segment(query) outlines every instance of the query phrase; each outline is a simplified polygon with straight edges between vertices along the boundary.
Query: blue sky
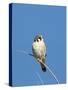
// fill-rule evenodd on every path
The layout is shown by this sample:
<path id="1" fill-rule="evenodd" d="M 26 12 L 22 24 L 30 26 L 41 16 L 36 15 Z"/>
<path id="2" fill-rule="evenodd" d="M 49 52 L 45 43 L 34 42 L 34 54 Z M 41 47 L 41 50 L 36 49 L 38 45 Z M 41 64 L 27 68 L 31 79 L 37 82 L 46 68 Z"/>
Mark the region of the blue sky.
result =
<path id="1" fill-rule="evenodd" d="M 55 6 L 37 5 L 19 4 L 13 4 L 12 7 L 12 78 L 13 86 L 33 85 L 50 84 L 55 84 L 57 83 L 53 76 L 50 74 L 48 70 L 46 72 L 42 72 L 40 65 L 36 62 L 35 58 L 31 57 L 32 56 L 27 55 L 18 51 L 23 50 L 29 53 L 32 53 L 32 43 L 34 38 L 37 33 L 41 33 L 43 37 L 47 47 L 47 53 L 46 62 L 45 62 L 54 73 L 57 77 L 59 81 L 59 83 L 65 83 L 66 81 L 66 8 L 62 6 Z"/>

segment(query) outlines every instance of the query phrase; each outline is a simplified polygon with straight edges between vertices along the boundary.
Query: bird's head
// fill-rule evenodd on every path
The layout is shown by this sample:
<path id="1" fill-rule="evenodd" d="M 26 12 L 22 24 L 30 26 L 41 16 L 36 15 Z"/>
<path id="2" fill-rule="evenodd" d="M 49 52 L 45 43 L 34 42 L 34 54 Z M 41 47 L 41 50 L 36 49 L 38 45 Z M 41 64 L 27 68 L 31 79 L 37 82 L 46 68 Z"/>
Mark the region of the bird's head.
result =
<path id="1" fill-rule="evenodd" d="M 34 39 L 34 42 L 38 42 L 43 40 L 43 39 L 41 34 L 37 34 Z"/>

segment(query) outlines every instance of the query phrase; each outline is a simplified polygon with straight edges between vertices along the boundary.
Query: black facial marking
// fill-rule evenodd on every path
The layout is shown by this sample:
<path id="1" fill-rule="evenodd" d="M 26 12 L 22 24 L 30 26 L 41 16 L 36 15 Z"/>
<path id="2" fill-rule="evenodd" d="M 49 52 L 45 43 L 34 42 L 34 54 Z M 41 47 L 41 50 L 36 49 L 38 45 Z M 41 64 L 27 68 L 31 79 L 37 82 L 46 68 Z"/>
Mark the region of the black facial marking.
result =
<path id="1" fill-rule="evenodd" d="M 43 38 L 39 37 L 40 40 Z"/>
<path id="2" fill-rule="evenodd" d="M 41 42 L 42 38 L 41 35 L 36 35 L 35 39 L 34 37 L 34 42 L 37 42 L 35 41 L 39 42 L 39 39 Z"/>
<path id="3" fill-rule="evenodd" d="M 38 38 L 37 41 L 38 42 L 39 42 Z"/>

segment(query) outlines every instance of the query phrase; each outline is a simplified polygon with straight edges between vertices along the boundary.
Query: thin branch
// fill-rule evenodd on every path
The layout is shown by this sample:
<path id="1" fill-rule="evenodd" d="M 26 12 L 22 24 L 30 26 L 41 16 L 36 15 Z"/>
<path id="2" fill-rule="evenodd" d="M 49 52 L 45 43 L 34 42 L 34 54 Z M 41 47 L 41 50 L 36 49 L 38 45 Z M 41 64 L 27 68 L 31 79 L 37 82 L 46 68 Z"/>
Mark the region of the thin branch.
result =
<path id="1" fill-rule="evenodd" d="M 30 53 L 25 52 L 27 51 L 21 50 L 17 50 L 17 52 L 23 53 L 27 55 L 35 57 L 34 56 L 34 55 Z"/>
<path id="2" fill-rule="evenodd" d="M 38 59 L 38 62 L 44 65 L 49 71 L 57 82 L 59 84 L 58 78 L 56 76 L 48 66 L 49 65 L 44 64 L 41 60 Z"/>
<path id="3" fill-rule="evenodd" d="M 34 58 L 34 55 L 30 53 L 25 52 L 27 51 L 21 50 L 17 50 L 17 52 L 23 53 L 27 55 L 33 56 Z M 38 72 L 36 72 L 36 74 L 41 82 L 42 86 L 44 83 L 40 76 Z"/>
<path id="4" fill-rule="evenodd" d="M 40 76 L 38 72 L 36 72 L 36 73 L 38 77 L 41 82 L 42 86 L 44 83 Z"/>
<path id="5" fill-rule="evenodd" d="M 42 61 L 38 59 L 38 62 L 44 65 L 49 71 L 57 82 L 59 85 L 59 81 L 57 77 L 56 76 L 48 66 L 49 65 L 44 64 Z M 30 53 L 28 53 L 22 50 L 17 50 L 17 52 L 19 52 L 23 53 L 27 55 L 33 56 L 34 58 L 34 55 Z M 40 79 L 40 77 L 37 73 L 37 75 L 39 78 L 42 83 L 42 79 Z"/>

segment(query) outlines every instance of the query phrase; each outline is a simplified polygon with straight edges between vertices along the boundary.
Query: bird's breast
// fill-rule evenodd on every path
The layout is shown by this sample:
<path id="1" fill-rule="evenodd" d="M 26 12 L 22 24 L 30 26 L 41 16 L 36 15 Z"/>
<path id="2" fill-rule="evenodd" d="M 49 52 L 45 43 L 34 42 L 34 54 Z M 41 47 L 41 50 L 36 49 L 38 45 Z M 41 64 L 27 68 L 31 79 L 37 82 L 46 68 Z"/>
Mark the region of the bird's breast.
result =
<path id="1" fill-rule="evenodd" d="M 43 55 L 44 56 L 46 51 L 46 47 L 44 42 L 42 41 L 40 42 L 34 42 L 32 46 L 33 50 L 33 54 L 36 56 L 42 56 Z"/>

